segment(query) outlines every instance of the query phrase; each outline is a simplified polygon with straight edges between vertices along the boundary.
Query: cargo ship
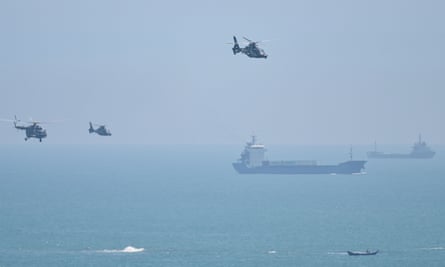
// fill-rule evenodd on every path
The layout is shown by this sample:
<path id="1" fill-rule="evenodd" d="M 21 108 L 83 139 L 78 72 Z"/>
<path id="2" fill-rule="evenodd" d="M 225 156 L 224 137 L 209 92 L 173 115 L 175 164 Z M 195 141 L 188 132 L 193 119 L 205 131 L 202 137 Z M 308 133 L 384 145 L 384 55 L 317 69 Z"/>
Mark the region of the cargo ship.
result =
<path id="1" fill-rule="evenodd" d="M 368 158 L 375 159 L 428 159 L 433 158 L 436 152 L 432 150 L 431 149 L 421 138 L 421 135 L 419 135 L 419 140 L 413 145 L 412 150 L 411 152 L 407 154 L 397 153 L 386 153 L 377 151 L 377 147 L 375 143 L 374 151 L 371 151 L 367 152 L 367 154 Z"/>
<path id="2" fill-rule="evenodd" d="M 351 160 L 334 165 L 318 165 L 317 161 L 313 160 L 280 161 L 273 161 L 265 160 L 265 154 L 266 150 L 264 145 L 256 142 L 256 137 L 252 135 L 252 140 L 247 143 L 238 160 L 232 164 L 236 171 L 241 174 L 358 174 L 363 172 L 366 161 L 360 160 L 352 160 L 352 152 L 351 155 Z"/>

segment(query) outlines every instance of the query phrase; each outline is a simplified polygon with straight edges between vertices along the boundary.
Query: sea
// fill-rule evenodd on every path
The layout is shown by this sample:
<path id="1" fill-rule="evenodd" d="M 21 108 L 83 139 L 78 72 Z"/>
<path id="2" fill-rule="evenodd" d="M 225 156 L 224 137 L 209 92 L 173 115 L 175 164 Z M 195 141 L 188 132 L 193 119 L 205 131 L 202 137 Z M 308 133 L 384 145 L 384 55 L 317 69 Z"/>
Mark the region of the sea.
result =
<path id="1" fill-rule="evenodd" d="M 106 267 L 114 266 L 207 267 L 247 267 L 334 266 L 445 266 L 445 146 L 432 146 L 437 153 L 432 160 L 399 159 L 383 160 L 367 160 L 365 173 L 354 175 L 239 175 L 230 164 L 239 157 L 243 145 L 58 145 L 33 142 L 18 145 L 0 145 L 0 267 L 21 266 L 83 266 Z M 321 146 L 269 145 L 267 155 L 270 160 L 318 160 L 319 164 L 335 164 L 349 159 L 349 146 Z M 353 159 L 366 159 L 366 152 L 374 146 L 353 146 Z M 378 255 L 356 257 L 347 255 L 347 250 L 362 251 L 379 249 Z M 386 152 L 409 152 L 411 146 L 391 145 L 379 147 Z"/>

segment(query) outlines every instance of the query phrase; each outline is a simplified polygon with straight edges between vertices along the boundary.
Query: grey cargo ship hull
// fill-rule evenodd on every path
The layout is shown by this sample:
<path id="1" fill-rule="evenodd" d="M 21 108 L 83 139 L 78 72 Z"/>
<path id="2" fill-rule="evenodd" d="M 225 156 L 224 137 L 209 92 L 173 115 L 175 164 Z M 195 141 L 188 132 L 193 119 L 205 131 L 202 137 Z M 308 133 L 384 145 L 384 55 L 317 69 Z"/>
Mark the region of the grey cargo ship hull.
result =
<path id="1" fill-rule="evenodd" d="M 253 167 L 247 167 L 243 162 L 237 162 L 233 163 L 233 166 L 236 171 L 241 174 L 350 174 L 361 173 L 364 168 L 366 161 L 353 160 L 341 163 L 337 165 L 269 165 L 267 161 L 261 166 Z"/>
<path id="2" fill-rule="evenodd" d="M 367 154 L 368 158 L 377 159 L 429 159 L 434 157 L 435 153 L 436 152 L 425 153 L 419 154 L 421 153 L 414 154 L 410 154 L 392 153 L 372 152 L 368 152 Z"/>

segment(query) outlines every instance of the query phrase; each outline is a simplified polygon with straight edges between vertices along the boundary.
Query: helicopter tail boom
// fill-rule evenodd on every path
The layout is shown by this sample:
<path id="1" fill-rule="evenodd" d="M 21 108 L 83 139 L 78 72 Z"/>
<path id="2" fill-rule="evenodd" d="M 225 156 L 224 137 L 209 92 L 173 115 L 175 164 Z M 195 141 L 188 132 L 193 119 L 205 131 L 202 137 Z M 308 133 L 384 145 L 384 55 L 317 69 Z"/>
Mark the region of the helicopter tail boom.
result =
<path id="1" fill-rule="evenodd" d="M 27 127 L 19 125 L 16 124 L 21 121 L 14 115 L 14 122 L 13 120 L 14 128 L 15 128 L 19 130 L 26 130 Z"/>

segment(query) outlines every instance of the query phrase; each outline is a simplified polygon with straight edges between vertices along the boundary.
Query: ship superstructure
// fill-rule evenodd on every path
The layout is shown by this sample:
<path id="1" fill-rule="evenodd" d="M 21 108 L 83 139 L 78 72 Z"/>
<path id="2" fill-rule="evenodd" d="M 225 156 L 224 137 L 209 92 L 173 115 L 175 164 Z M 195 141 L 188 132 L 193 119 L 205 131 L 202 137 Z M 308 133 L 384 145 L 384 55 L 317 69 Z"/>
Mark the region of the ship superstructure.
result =
<path id="1" fill-rule="evenodd" d="M 275 161 L 265 160 L 265 155 L 266 149 L 264 145 L 256 142 L 256 137 L 253 135 L 251 141 L 246 143 L 244 150 L 242 152 L 239 160 L 233 163 L 233 167 L 238 173 L 245 174 L 323 174 L 349 174 L 360 173 L 363 171 L 366 161 L 358 160 L 351 160 L 335 165 L 318 165 L 317 161 L 313 160 L 287 160 Z"/>

